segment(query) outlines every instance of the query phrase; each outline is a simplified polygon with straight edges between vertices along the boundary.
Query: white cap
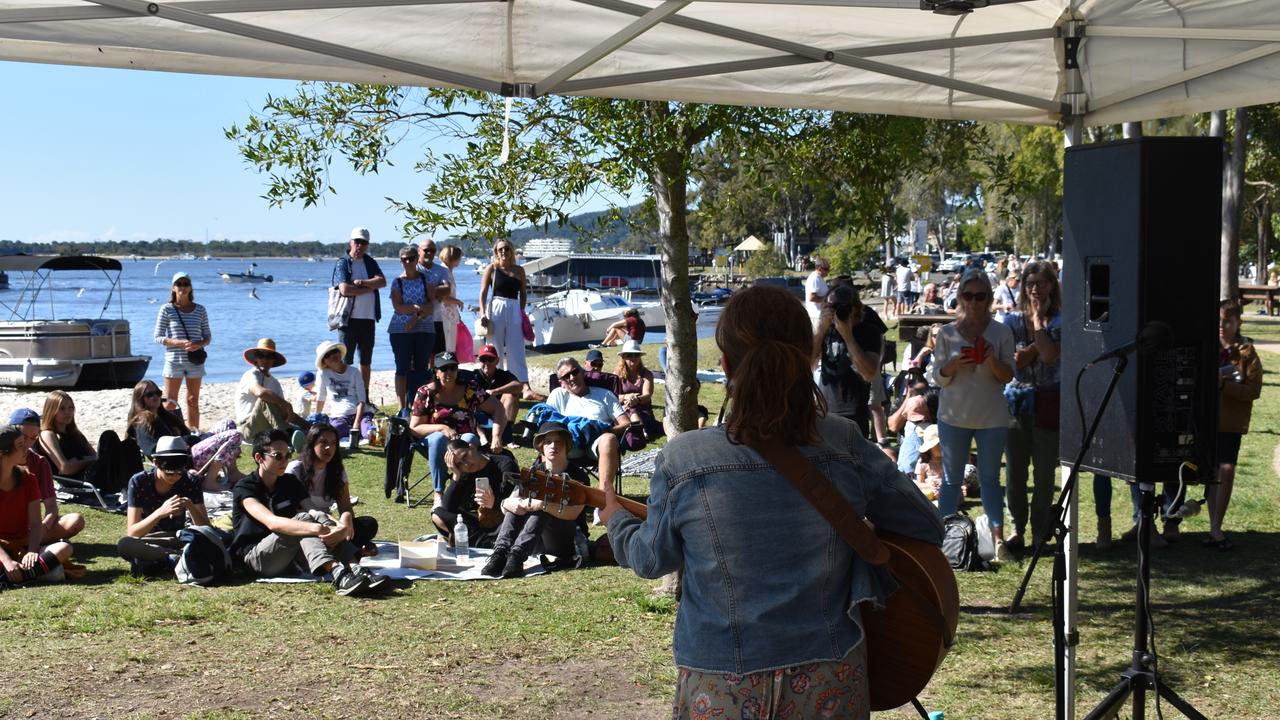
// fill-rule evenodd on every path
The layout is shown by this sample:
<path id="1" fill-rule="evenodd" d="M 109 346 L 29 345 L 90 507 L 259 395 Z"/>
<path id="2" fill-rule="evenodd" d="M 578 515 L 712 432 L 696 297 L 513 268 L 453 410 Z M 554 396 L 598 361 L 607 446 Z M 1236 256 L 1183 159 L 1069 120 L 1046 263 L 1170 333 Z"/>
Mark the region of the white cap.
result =
<path id="1" fill-rule="evenodd" d="M 364 227 L 356 227 L 351 230 L 350 239 L 354 240 L 357 239 L 361 239 L 365 241 L 370 241 L 370 231 Z"/>

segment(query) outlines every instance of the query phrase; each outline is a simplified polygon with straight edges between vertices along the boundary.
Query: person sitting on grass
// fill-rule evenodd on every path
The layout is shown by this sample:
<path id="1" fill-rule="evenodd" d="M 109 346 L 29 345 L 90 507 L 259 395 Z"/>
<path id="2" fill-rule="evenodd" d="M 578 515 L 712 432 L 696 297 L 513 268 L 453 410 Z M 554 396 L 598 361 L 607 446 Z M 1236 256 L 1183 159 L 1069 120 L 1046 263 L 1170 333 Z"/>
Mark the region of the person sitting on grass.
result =
<path id="1" fill-rule="evenodd" d="M 580 417 L 611 424 L 610 431 L 600 433 L 589 449 L 596 462 L 600 483 L 612 482 L 620 465 L 620 453 L 619 436 L 632 424 L 628 414 L 616 396 L 609 390 L 588 386 L 584 372 L 575 358 L 565 357 L 558 362 L 556 372 L 561 386 L 552 391 L 546 402 L 548 406 L 567 418 Z"/>
<path id="2" fill-rule="evenodd" d="M 357 563 L 359 548 L 349 541 L 350 527 L 333 520 L 324 512 L 303 509 L 310 493 L 297 477 L 285 472 L 290 455 L 289 434 L 281 429 L 260 432 L 253 440 L 253 455 L 257 469 L 233 488 L 233 534 L 230 551 L 234 562 L 256 577 L 288 576 L 300 570 L 308 570 L 315 575 L 331 574 L 334 590 L 340 595 L 352 595 L 379 588 L 387 581 L 386 577 L 368 570 Z"/>
<path id="3" fill-rule="evenodd" d="M 917 465 L 915 471 L 915 481 L 917 486 L 929 501 L 936 500 L 940 492 L 943 476 L 942 455 L 937 424 L 930 424 L 919 428 L 919 433 L 921 440 Z"/>
<path id="4" fill-rule="evenodd" d="M 502 504 L 504 515 L 490 558 L 482 570 L 483 574 L 491 577 L 516 578 L 524 575 L 524 562 L 534 551 L 556 556 L 558 566 L 571 562 L 575 554 L 575 521 L 582 513 L 584 505 L 561 506 L 559 502 L 547 503 L 540 499 L 523 497 L 517 494 L 507 497 Z M 569 461 L 568 453 L 572 443 L 570 433 L 562 423 L 548 421 L 540 426 L 533 441 L 540 455 L 531 468 L 535 472 L 540 471 L 550 474 L 565 475 L 585 485 L 589 482 L 585 470 Z"/>
<path id="5" fill-rule="evenodd" d="M 96 451 L 75 423 L 75 404 L 70 395 L 61 389 L 49 392 L 42 410 L 40 440 L 34 448 L 48 460 L 55 475 L 87 481 L 103 492 L 115 493 L 121 490 L 131 475 L 141 466 L 136 447 L 131 450 L 125 448 L 116 432 L 109 429 L 101 433 Z"/>
<path id="6" fill-rule="evenodd" d="M 189 518 L 191 525 L 209 525 L 199 478 L 192 471 L 192 454 L 186 442 L 178 436 L 163 436 L 156 442 L 152 456 L 155 468 L 135 474 L 129 481 L 125 535 L 117 543 L 118 555 L 130 563 L 133 576 L 171 577 L 182 546 L 177 537 Z"/>
<path id="7" fill-rule="evenodd" d="M 160 388 L 152 381 L 144 379 L 135 386 L 127 422 L 143 456 L 152 458 L 160 437 L 175 436 L 185 438 L 191 449 L 192 467 L 205 488 L 212 492 L 224 490 L 219 480 L 220 474 L 226 469 L 228 487 L 239 481 L 241 476 L 236 463 L 242 452 L 243 437 L 228 418 L 214 428 L 214 432 L 201 435 L 193 432 L 178 414 L 163 406 Z"/>
<path id="8" fill-rule="evenodd" d="M 318 379 L 316 390 L 315 413 L 323 413 L 328 406 L 329 423 L 337 433 L 340 440 L 350 442 L 350 449 L 354 450 L 358 443 L 360 426 L 366 410 L 366 389 L 359 369 L 343 361 L 347 349 L 341 342 L 323 341 L 316 347 L 316 364 Z"/>
<path id="9" fill-rule="evenodd" d="M 608 347 L 621 344 L 624 340 L 629 338 L 637 343 L 642 343 L 647 329 L 637 309 L 628 307 L 623 313 L 622 319 L 611 324 L 607 329 L 606 335 L 601 343 L 597 347 Z"/>
<path id="10" fill-rule="evenodd" d="M 21 428 L 13 424 L 0 427 L 0 566 L 3 570 L 0 580 L 0 589 L 17 586 L 42 577 L 51 580 L 60 579 L 62 564 L 71 560 L 72 546 L 64 540 L 46 544 L 42 541 L 43 529 L 41 522 L 42 505 L 39 486 L 35 478 L 22 465 L 28 455 L 29 443 Z"/>
<path id="11" fill-rule="evenodd" d="M 43 509 L 41 543 L 50 543 L 60 540 L 68 540 L 83 530 L 85 523 L 84 517 L 79 513 L 60 513 L 58 506 L 52 470 L 48 460 L 32 449 L 38 442 L 40 430 L 40 417 L 34 410 L 29 408 L 19 408 L 11 414 L 9 422 L 21 428 L 28 445 L 27 456 L 24 464 L 30 474 L 34 476 L 39 487 Z"/>
<path id="12" fill-rule="evenodd" d="M 296 414 L 286 397 L 278 379 L 271 375 L 270 371 L 287 363 L 285 356 L 277 351 L 275 343 L 271 338 L 261 338 L 253 348 L 246 349 L 243 354 L 244 358 L 252 367 L 244 372 L 238 384 L 236 407 L 236 425 L 244 438 L 254 438 L 264 431 L 274 429 L 288 429 L 292 425 L 305 429 L 309 427 L 309 423 Z"/>
<path id="13" fill-rule="evenodd" d="M 349 479 L 339 452 L 340 433 L 329 423 L 314 423 L 306 434 L 299 460 L 291 461 L 285 472 L 299 479 L 309 494 L 301 504 L 305 511 L 316 511 L 327 514 L 336 506 L 339 525 L 346 528 L 346 539 L 357 546 L 364 557 L 378 554 L 373 542 L 379 527 L 376 519 L 369 516 L 355 517 L 350 490 Z"/>
<path id="14" fill-rule="evenodd" d="M 477 437 L 467 434 L 450 441 L 444 458 L 455 480 L 445 491 L 441 505 L 432 511 L 432 522 L 449 544 L 453 546 L 453 529 L 460 514 L 467 529 L 470 547 L 493 548 L 503 516 L 501 504 L 511 493 L 514 487 L 507 476 L 519 474 L 519 466 L 514 456 L 505 449 L 497 453 L 487 453 L 480 449 Z"/>

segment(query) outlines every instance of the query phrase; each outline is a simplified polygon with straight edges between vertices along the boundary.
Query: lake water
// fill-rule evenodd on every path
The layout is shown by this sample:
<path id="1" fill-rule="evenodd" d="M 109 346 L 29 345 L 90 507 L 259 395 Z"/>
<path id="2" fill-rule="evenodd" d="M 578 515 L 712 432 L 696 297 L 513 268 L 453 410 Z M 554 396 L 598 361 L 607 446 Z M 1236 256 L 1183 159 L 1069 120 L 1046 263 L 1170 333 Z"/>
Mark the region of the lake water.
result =
<path id="1" fill-rule="evenodd" d="M 288 358 L 288 363 L 274 372 L 282 378 L 292 378 L 304 370 L 313 369 L 316 344 L 338 336 L 326 327 L 327 291 L 337 259 L 313 262 L 302 259 L 257 259 L 256 274 L 273 276 L 273 283 L 247 284 L 224 283 L 219 272 L 242 273 L 249 267 L 250 260 L 122 260 L 123 317 L 130 322 L 133 353 L 153 356 L 146 376 L 160 384 L 164 349 L 152 339 L 156 319 L 161 306 L 168 301 L 171 276 L 180 269 L 191 275 L 196 301 L 208 309 L 213 340 L 206 365 L 206 382 L 236 381 L 248 367 L 241 354 L 261 337 L 273 337 L 278 350 Z M 53 310 L 58 318 L 89 317 L 120 317 L 119 294 L 111 299 L 109 307 L 102 311 L 109 282 L 101 273 L 79 272 L 53 272 L 54 292 L 52 309 L 45 293 L 36 316 L 47 318 Z M 386 330 L 390 315 L 388 289 L 382 291 L 383 318 L 377 335 L 373 363 L 374 370 L 392 370 L 394 362 Z M 478 302 L 480 279 L 474 267 L 463 264 L 454 271 L 461 297 L 470 307 Z M 20 272 L 11 274 L 11 290 L 0 291 L 0 303 L 5 304 L 3 318 L 18 301 L 25 278 Z M 394 258 L 377 258 L 380 266 L 389 279 L 399 274 L 399 262 Z M 700 338 L 714 334 L 714 325 L 699 325 Z M 649 333 L 645 345 L 665 341 L 661 333 Z M 468 309 L 463 312 L 463 321 L 474 328 L 475 314 Z M 656 365 L 656 346 L 649 365 Z"/>

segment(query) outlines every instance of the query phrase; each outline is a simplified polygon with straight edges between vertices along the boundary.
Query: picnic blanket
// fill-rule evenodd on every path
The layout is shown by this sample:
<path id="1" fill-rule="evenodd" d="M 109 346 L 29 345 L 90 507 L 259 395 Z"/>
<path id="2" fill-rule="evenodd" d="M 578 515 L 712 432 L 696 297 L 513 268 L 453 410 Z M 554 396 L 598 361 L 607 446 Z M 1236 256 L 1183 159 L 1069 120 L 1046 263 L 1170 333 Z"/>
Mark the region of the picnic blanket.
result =
<path id="1" fill-rule="evenodd" d="M 452 549 L 444 548 L 441 559 L 447 569 L 427 570 L 400 567 L 399 542 L 384 540 L 375 540 L 378 551 L 377 556 L 362 558 L 361 565 L 390 578 L 414 581 L 419 580 L 496 580 L 480 572 L 492 552 L 488 549 L 472 548 L 470 565 L 458 567 Z M 260 583 L 292 583 L 317 582 L 321 579 L 310 574 L 256 579 Z M 536 555 L 525 560 L 526 576 L 543 574 L 545 570 Z M 433 534 L 414 539 L 420 541 L 434 540 L 437 536 Z"/>

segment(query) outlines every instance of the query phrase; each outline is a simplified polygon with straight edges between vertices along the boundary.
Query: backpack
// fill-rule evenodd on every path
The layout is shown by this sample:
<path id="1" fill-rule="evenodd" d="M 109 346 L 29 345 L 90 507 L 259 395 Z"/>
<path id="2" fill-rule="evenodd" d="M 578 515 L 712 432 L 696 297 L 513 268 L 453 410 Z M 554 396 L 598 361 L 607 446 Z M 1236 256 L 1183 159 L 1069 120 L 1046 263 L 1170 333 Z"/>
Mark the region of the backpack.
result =
<path id="1" fill-rule="evenodd" d="M 178 583 L 210 587 L 218 580 L 230 574 L 232 567 L 231 556 L 226 547 L 225 537 L 221 531 L 208 526 L 191 526 L 180 531 L 177 536 L 184 546 L 174 569 Z"/>
<path id="2" fill-rule="evenodd" d="M 964 571 L 979 571 L 988 569 L 988 563 L 979 555 L 977 527 L 965 512 L 961 511 L 947 516 L 943 519 L 944 531 L 942 550 L 953 569 Z"/>

